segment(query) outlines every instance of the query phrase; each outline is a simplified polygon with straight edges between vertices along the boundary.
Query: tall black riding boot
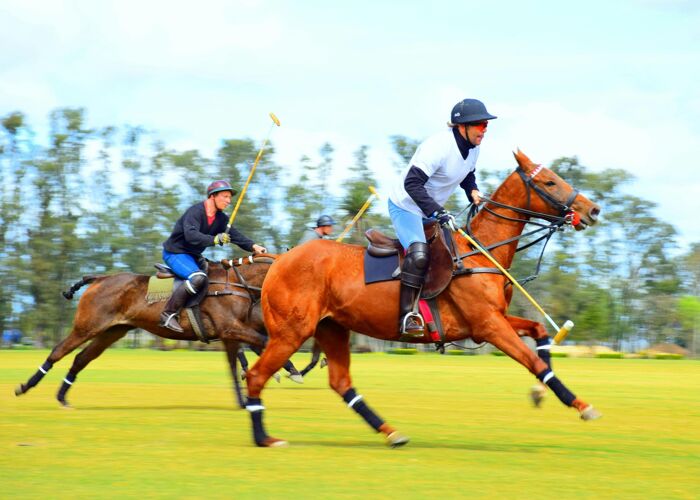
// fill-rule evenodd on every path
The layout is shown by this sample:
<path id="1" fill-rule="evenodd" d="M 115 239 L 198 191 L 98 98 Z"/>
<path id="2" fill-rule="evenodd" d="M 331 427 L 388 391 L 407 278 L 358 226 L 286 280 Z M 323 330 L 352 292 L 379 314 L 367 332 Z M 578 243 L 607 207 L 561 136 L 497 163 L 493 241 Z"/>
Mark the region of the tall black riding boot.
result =
<path id="1" fill-rule="evenodd" d="M 174 291 L 166 304 L 160 317 L 161 321 L 160 325 L 178 333 L 183 333 L 184 331 L 178 322 L 178 314 L 186 302 L 190 295 L 186 288 L 187 287 L 183 284 Z"/>
<path id="2" fill-rule="evenodd" d="M 400 297 L 399 306 L 399 331 L 403 334 L 419 336 L 423 334 L 425 326 L 422 316 L 415 310 L 420 291 L 425 281 L 425 276 L 428 270 L 429 256 L 429 248 L 427 244 L 422 242 L 414 242 L 408 247 L 406 256 L 402 265 Z"/>
<path id="3" fill-rule="evenodd" d="M 399 329 L 402 334 L 418 336 L 422 336 L 425 327 L 423 318 L 420 314 L 414 311 L 414 307 L 418 298 L 420 292 L 420 288 L 415 288 L 403 282 L 401 282 L 399 307 L 400 311 L 399 315 L 400 321 Z"/>

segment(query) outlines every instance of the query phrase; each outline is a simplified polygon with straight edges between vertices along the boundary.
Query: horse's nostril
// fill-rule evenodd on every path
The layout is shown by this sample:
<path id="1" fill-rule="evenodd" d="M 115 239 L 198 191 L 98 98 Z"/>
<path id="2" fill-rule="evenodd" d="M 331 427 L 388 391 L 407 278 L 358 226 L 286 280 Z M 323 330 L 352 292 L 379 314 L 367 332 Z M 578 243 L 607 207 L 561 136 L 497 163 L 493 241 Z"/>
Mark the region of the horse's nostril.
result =
<path id="1" fill-rule="evenodd" d="M 593 207 L 589 212 L 590 217 L 594 220 L 597 220 L 598 216 L 600 212 L 600 208 L 598 207 Z"/>

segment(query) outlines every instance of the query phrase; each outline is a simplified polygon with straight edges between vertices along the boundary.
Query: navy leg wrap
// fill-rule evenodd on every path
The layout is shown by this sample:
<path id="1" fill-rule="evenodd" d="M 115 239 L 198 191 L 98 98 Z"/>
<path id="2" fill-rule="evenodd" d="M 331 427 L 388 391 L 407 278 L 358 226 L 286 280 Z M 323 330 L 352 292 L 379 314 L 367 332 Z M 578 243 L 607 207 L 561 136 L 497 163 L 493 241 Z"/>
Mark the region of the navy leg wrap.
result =
<path id="1" fill-rule="evenodd" d="M 378 432 L 380 431 L 380 427 L 384 424 L 383 420 L 373 412 L 363 400 L 361 395 L 357 395 L 355 389 L 351 387 L 343 396 L 343 400 L 354 410 L 361 416 L 363 417 L 368 424 Z"/>
<path id="2" fill-rule="evenodd" d="M 537 378 L 548 386 L 555 394 L 559 398 L 561 402 L 570 407 L 576 398 L 574 394 L 570 392 L 558 378 L 554 374 L 549 368 L 537 375 Z"/>
<path id="3" fill-rule="evenodd" d="M 261 399 L 257 398 L 251 398 L 249 397 L 245 408 L 250 412 L 253 428 L 253 434 L 254 440 L 258 445 L 262 445 L 265 439 L 268 437 L 264 429 L 263 420 L 263 412 L 265 408 L 262 404 Z"/>
<path id="4" fill-rule="evenodd" d="M 540 359 L 542 359 L 551 370 L 551 352 L 550 354 L 551 341 L 549 337 L 546 337 L 541 339 L 536 340 L 537 348 L 537 353 Z"/>
<path id="5" fill-rule="evenodd" d="M 74 382 L 78 375 L 70 371 L 64 379 L 62 384 L 57 394 L 57 398 L 59 402 L 65 403 L 66 402 L 65 398 L 66 394 Z"/>
<path id="6" fill-rule="evenodd" d="M 47 360 L 46 360 L 35 374 L 30 378 L 25 387 L 25 391 L 37 385 L 42 379 L 45 375 L 52 367 L 53 363 Z"/>

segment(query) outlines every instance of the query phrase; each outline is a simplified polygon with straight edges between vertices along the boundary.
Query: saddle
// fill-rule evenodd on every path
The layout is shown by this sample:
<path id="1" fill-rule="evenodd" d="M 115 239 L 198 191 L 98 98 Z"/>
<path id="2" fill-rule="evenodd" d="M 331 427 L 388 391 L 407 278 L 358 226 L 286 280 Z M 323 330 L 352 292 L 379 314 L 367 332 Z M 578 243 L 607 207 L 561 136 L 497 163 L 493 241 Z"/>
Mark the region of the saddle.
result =
<path id="1" fill-rule="evenodd" d="M 446 233 L 435 221 L 424 226 L 426 240 L 429 244 L 430 260 L 425 283 L 421 292 L 421 298 L 428 299 L 436 297 L 449 285 L 453 275 L 453 260 L 452 255 L 446 243 Z M 384 279 L 398 279 L 400 275 L 400 268 L 404 258 L 405 250 L 397 239 L 391 238 L 373 228 L 366 231 L 365 235 L 369 242 L 367 249 L 365 264 L 366 283 L 382 280 L 367 281 L 367 269 L 372 268 L 376 270 L 391 268 L 390 277 Z M 370 258 L 372 262 L 368 265 Z"/>
<path id="2" fill-rule="evenodd" d="M 168 299 L 174 290 L 183 285 L 184 281 L 176 275 L 173 272 L 167 265 L 160 263 L 155 263 L 154 266 L 157 271 L 155 276 L 150 276 L 146 298 L 147 302 L 150 303 L 161 301 Z M 201 316 L 199 305 L 208 293 L 206 288 L 197 292 L 197 295 L 190 296 L 183 307 L 183 311 L 187 316 L 194 332 L 201 341 L 207 343 L 217 336 L 208 334 Z M 208 271 L 208 262 L 205 263 L 205 272 Z"/>

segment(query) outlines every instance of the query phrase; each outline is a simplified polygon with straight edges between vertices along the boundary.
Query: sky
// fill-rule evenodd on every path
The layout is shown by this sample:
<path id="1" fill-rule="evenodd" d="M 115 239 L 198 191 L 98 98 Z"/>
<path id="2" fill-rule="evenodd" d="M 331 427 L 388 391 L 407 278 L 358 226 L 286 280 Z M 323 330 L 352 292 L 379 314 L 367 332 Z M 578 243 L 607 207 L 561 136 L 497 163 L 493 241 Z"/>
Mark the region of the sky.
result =
<path id="1" fill-rule="evenodd" d="M 516 166 L 511 152 L 520 147 L 534 162 L 548 164 L 558 157 L 573 156 L 593 171 L 620 167 L 637 177 L 627 191 L 659 204 L 655 215 L 677 228 L 682 248 L 700 240 L 700 230 L 694 214 L 700 212 L 700 83 L 700 1 L 687 0 L 635 0 L 571 2 L 522 0 L 401 2 L 395 1 L 132 1 L 0 1 L 0 117 L 17 110 L 24 112 L 39 136 L 46 135 L 48 112 L 60 106 L 86 107 L 90 127 L 131 124 L 152 130 L 171 147 L 213 154 L 224 138 L 249 137 L 261 142 L 270 129 L 269 112 L 275 112 L 283 125 L 271 132 L 278 163 L 291 169 L 304 154 L 316 159 L 323 142 L 335 146 L 336 180 L 341 183 L 354 153 L 362 144 L 370 147 L 370 164 L 383 191 L 396 175 L 389 137 L 397 134 L 420 140 L 442 129 L 454 104 L 466 97 L 481 99 L 498 119 L 489 126 L 476 169 L 500 170 Z"/>

